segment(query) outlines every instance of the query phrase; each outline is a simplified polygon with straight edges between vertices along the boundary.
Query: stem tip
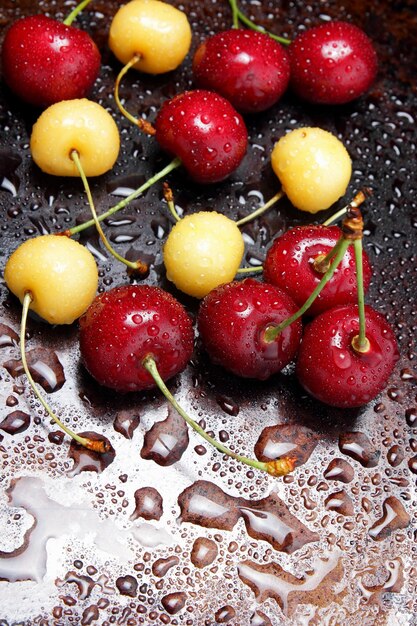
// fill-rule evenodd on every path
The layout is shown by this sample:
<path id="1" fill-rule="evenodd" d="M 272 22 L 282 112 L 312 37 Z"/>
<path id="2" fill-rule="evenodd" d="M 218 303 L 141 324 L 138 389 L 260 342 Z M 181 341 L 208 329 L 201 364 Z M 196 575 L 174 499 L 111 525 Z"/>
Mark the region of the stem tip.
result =
<path id="1" fill-rule="evenodd" d="M 86 448 L 93 451 L 98 453 L 103 454 L 110 451 L 111 447 L 110 443 L 106 440 L 94 440 L 87 438 L 83 438 L 85 443 L 81 444 Z"/>
<path id="2" fill-rule="evenodd" d="M 273 460 L 266 463 L 266 471 L 271 475 L 275 477 L 280 476 L 284 476 L 290 473 L 294 470 L 297 459 L 294 457 L 285 457 Z"/>
<path id="3" fill-rule="evenodd" d="M 352 340 L 351 344 L 353 349 L 357 352 L 364 354 L 368 352 L 371 348 L 370 343 L 367 337 L 364 337 L 363 340 L 360 338 L 360 335 L 356 335 Z"/>

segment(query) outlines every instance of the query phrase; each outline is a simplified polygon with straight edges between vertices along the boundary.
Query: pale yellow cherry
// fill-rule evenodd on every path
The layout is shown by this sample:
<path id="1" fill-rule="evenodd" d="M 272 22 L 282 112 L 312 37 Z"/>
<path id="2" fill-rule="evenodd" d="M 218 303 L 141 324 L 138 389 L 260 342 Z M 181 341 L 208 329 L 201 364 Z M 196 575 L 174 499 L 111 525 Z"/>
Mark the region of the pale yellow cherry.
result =
<path id="1" fill-rule="evenodd" d="M 42 113 L 33 127 L 30 142 L 31 153 L 36 164 L 46 173 L 59 176 L 79 176 L 79 171 L 71 157 L 71 152 L 75 150 L 79 154 L 80 162 L 86 176 L 99 176 L 112 168 L 118 156 L 120 147 L 120 138 L 117 126 L 111 115 L 99 104 L 84 98 L 59 102 L 50 106 Z"/>
<path id="2" fill-rule="evenodd" d="M 133 0 L 120 8 L 115 15 L 110 26 L 109 41 L 109 46 L 115 55 L 123 64 L 127 64 L 136 55 L 141 58 L 133 67 L 142 72 L 152 74 L 160 74 L 176 69 L 182 62 L 188 53 L 191 43 L 191 28 L 185 13 L 171 5 L 159 0 Z"/>
<path id="3" fill-rule="evenodd" d="M 344 195 L 350 180 L 352 172 L 352 166 L 350 157 L 342 142 L 331 133 L 320 128 L 310 127 L 304 127 L 292 131 L 283 137 L 275 144 L 271 156 L 271 164 L 282 185 L 284 191 L 293 205 L 301 210 L 314 213 L 328 208 Z"/>
<path id="4" fill-rule="evenodd" d="M 26 292 L 32 294 L 30 308 L 50 324 L 71 324 L 84 313 L 96 295 L 98 284 L 98 270 L 93 255 L 82 245 L 73 239 L 57 235 L 44 235 L 27 240 L 14 251 L 7 261 L 4 273 L 4 279 L 9 289 L 23 302 Z"/>
<path id="5" fill-rule="evenodd" d="M 244 244 L 241 232 L 234 221 L 221 214 L 214 212 L 199 212 L 194 214 L 188 215 L 176 223 L 172 229 L 163 248 L 163 256 L 168 279 L 172 281 L 178 289 L 189 295 L 199 298 L 205 297 L 214 287 L 233 280 L 241 263 L 244 251 Z"/>

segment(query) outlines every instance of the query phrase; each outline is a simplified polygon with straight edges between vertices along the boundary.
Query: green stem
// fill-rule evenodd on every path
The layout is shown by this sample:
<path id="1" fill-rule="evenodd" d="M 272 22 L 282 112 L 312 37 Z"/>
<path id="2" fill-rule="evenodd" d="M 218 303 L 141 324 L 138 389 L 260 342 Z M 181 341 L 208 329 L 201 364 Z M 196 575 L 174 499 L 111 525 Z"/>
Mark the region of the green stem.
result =
<path id="1" fill-rule="evenodd" d="M 143 268 L 141 263 L 139 266 L 138 262 L 129 261 L 117 253 L 113 248 L 106 237 L 104 232 L 100 224 L 95 208 L 89 184 L 84 171 L 77 151 L 73 150 L 70 155 L 77 168 L 84 186 L 91 212 L 93 216 L 94 223 L 104 246 L 112 256 L 132 270 L 135 271 L 143 269 L 147 272 L 147 268 Z"/>
<path id="2" fill-rule="evenodd" d="M 330 217 L 325 222 L 324 220 L 323 225 L 328 226 L 335 222 L 341 217 L 346 214 L 347 209 L 350 205 L 348 204 Z"/>
<path id="3" fill-rule="evenodd" d="M 336 243 L 330 251 L 325 255 L 319 255 L 314 259 L 313 264 L 313 268 L 318 272 L 324 274 L 327 272 L 330 267 L 331 263 L 335 256 L 339 251 L 344 239 L 343 237 L 340 237 Z"/>
<path id="4" fill-rule="evenodd" d="M 169 201 L 167 201 L 167 205 L 170 212 L 176 222 L 179 222 L 181 219 L 177 212 L 175 208 L 174 202 L 171 200 Z"/>
<path id="5" fill-rule="evenodd" d="M 369 341 L 366 336 L 366 327 L 365 304 L 364 296 L 363 277 L 362 245 L 362 238 L 358 239 L 355 239 L 353 243 L 354 247 L 357 281 L 358 302 L 359 322 L 359 335 L 354 338 L 353 348 L 360 352 L 367 352 L 370 347 Z"/>
<path id="6" fill-rule="evenodd" d="M 338 219 L 346 214 L 351 207 L 359 207 L 372 192 L 371 188 L 365 188 L 359 191 L 354 197 L 351 202 L 334 214 L 329 218 L 323 222 L 323 225 L 327 226 L 338 220 Z"/>
<path id="7" fill-rule="evenodd" d="M 237 6 L 236 0 L 228 0 L 232 10 L 233 20 L 233 28 L 239 28 L 239 20 L 251 29 L 269 35 L 273 39 L 279 42 L 284 45 L 289 45 L 291 42 L 291 40 L 279 36 L 272 33 L 257 25 L 248 18 Z"/>
<path id="8" fill-rule="evenodd" d="M 98 216 L 98 221 L 100 222 L 109 217 L 129 204 L 129 203 L 140 195 L 161 179 L 167 176 L 172 171 L 180 166 L 181 162 L 179 158 L 174 158 L 168 165 L 159 172 L 153 176 L 141 186 L 117 204 Z M 72 236 L 96 224 L 93 218 L 79 225 L 65 231 L 64 235 Z"/>
<path id="9" fill-rule="evenodd" d="M 261 265 L 257 266 L 256 266 L 240 268 L 237 270 L 237 274 L 247 274 L 261 272 L 263 271 L 263 266 Z"/>
<path id="10" fill-rule="evenodd" d="M 275 194 L 269 201 L 250 214 L 239 220 L 235 222 L 239 227 L 255 219 L 264 213 L 270 208 L 286 194 L 281 190 Z"/>
<path id="11" fill-rule="evenodd" d="M 308 309 L 332 277 L 334 273 L 341 261 L 350 243 L 350 241 L 341 237 L 335 245 L 331 252 L 334 254 L 332 263 L 318 284 L 304 304 L 297 312 L 285 320 L 277 326 L 272 326 L 267 329 L 264 334 L 264 337 L 267 342 L 271 342 L 275 340 L 280 333 L 287 327 L 302 316 Z"/>
<path id="12" fill-rule="evenodd" d="M 143 361 L 143 365 L 150 374 L 161 392 L 187 424 L 204 439 L 213 446 L 220 452 L 229 456 L 244 464 L 269 473 L 273 473 L 270 462 L 264 462 L 246 457 L 238 454 L 234 452 L 216 440 L 205 432 L 184 410 L 179 404 L 170 392 L 161 377 L 158 370 L 157 366 L 153 357 L 149 355 Z M 288 473 L 293 467 L 295 463 L 291 462 L 292 468 L 285 466 L 289 459 L 281 459 L 271 462 L 275 464 L 281 462 L 282 472 Z M 274 475 L 280 475 L 275 469 Z"/>
<path id="13" fill-rule="evenodd" d="M 87 448 L 91 447 L 91 440 L 78 435 L 65 426 L 52 410 L 46 401 L 40 393 L 28 367 L 26 356 L 25 339 L 28 313 L 32 300 L 32 296 L 30 292 L 26 292 L 24 296 L 23 303 L 20 334 L 20 350 L 23 367 L 27 378 L 34 393 L 48 414 L 66 434 L 83 446 Z"/>
<path id="14" fill-rule="evenodd" d="M 167 203 L 168 208 L 171 214 L 176 222 L 179 222 L 181 219 L 176 210 L 172 191 L 170 187 L 165 182 L 163 186 L 164 190 L 164 197 Z"/>
<path id="15" fill-rule="evenodd" d="M 232 27 L 235 28 L 239 28 L 239 18 L 238 13 L 239 13 L 237 5 L 236 0 L 229 0 L 229 3 L 231 7 L 232 13 Z"/>
<path id="16" fill-rule="evenodd" d="M 121 70 L 118 75 L 116 79 L 114 92 L 115 98 L 116 103 L 120 111 L 129 121 L 135 125 L 141 125 L 140 119 L 136 118 L 128 112 L 121 102 L 119 95 L 119 89 L 120 83 L 122 79 L 132 66 L 133 67 L 140 59 L 140 55 L 135 55 Z"/>
<path id="17" fill-rule="evenodd" d="M 75 8 L 67 17 L 63 22 L 65 25 L 70 26 L 74 20 L 78 15 L 91 1 L 92 0 L 82 0 Z"/>

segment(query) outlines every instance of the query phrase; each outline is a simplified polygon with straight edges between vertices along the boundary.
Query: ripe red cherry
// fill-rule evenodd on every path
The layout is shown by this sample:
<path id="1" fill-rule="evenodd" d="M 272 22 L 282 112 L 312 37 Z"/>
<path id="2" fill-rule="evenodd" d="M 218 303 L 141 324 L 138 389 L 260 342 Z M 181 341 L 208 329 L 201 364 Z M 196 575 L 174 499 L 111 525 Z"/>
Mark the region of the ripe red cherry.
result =
<path id="1" fill-rule="evenodd" d="M 229 100 L 237 110 L 246 113 L 259 112 L 267 109 L 277 102 L 287 88 L 290 75 L 290 66 L 289 57 L 283 46 L 265 34 L 251 30 L 233 29 L 218 33 L 210 37 L 198 47 L 193 59 L 193 71 L 196 82 L 200 87 L 214 90 Z"/>
<path id="2" fill-rule="evenodd" d="M 332 308 L 317 317 L 306 327 L 297 359 L 296 373 L 301 384 L 314 397 L 327 404 L 343 408 L 356 407 L 366 404 L 382 391 L 399 357 L 396 339 L 392 329 L 383 317 L 369 306 L 365 306 L 366 324 L 366 336 L 370 344 L 369 350 L 363 354 L 352 347 L 352 341 L 359 331 L 358 307 L 354 304 Z"/>
<path id="3" fill-rule="evenodd" d="M 222 180 L 231 174 L 239 165 L 245 154 L 247 146 L 247 131 L 242 117 L 226 99 L 215 93 L 203 90 L 194 90 L 181 94 L 164 103 L 159 112 L 155 122 L 156 138 L 162 148 L 178 157 L 192 178 L 199 183 L 214 183 Z"/>
<path id="4" fill-rule="evenodd" d="M 148 356 L 153 356 L 163 380 L 167 380 L 183 370 L 191 357 L 193 349 L 193 330 L 191 320 L 181 304 L 170 294 L 155 286 L 139 286 L 129 285 L 113 289 L 98 296 L 80 320 L 80 348 L 83 361 L 88 371 L 100 384 L 123 392 L 144 390 L 156 386 L 153 378 L 143 366 L 143 359 Z"/>
<path id="5" fill-rule="evenodd" d="M 282 290 L 253 279 L 247 279 L 241 282 L 237 281 L 219 286 L 209 293 L 203 301 L 198 314 L 198 329 L 204 346 L 214 363 L 219 365 L 239 376 L 264 380 L 282 369 L 296 356 L 301 336 L 301 324 L 299 319 L 281 332 L 271 343 L 266 340 L 265 331 L 279 324 L 298 310 L 289 296 Z"/>
<path id="6" fill-rule="evenodd" d="M 34 15 L 17 20 L 6 33 L 2 50 L 3 77 L 12 91 L 25 101 L 34 105 L 45 107 L 62 100 L 82 98 L 88 93 L 99 73 L 101 58 L 97 46 L 86 32 L 43 15 Z"/>
<path id="7" fill-rule="evenodd" d="M 300 307 L 305 303 L 324 275 L 315 269 L 314 260 L 326 255 L 334 246 L 341 236 L 341 229 L 336 226 L 310 225 L 296 227 L 288 230 L 281 236 L 275 239 L 267 253 L 264 265 L 264 277 L 267 282 L 275 285 L 287 291 L 296 304 Z M 334 306 L 351 303 L 356 303 L 358 299 L 357 288 L 356 267 L 353 246 L 349 246 L 333 276 L 308 309 L 307 314 L 316 315 Z M 364 290 L 368 288 L 371 279 L 372 271 L 367 253 L 363 252 L 363 276 Z"/>
<path id="8" fill-rule="evenodd" d="M 298 35 L 289 47 L 291 66 L 291 76 L 290 83 L 293 90 L 301 97 L 313 103 L 328 104 L 342 104 L 352 101 L 367 91 L 375 79 L 377 71 L 377 57 L 372 42 L 362 30 L 350 23 L 336 21 L 326 23 L 312 28 Z"/>

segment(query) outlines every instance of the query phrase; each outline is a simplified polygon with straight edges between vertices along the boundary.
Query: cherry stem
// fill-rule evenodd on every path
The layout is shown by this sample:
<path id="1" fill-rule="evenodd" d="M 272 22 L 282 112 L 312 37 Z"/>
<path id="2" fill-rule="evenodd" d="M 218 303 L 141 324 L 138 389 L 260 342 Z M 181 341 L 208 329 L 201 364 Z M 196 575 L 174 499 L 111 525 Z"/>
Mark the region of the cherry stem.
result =
<path id="1" fill-rule="evenodd" d="M 258 265 L 256 266 L 240 268 L 237 270 L 237 274 L 241 274 L 256 273 L 261 272 L 263 271 L 263 267 L 262 265 Z"/>
<path id="2" fill-rule="evenodd" d="M 328 226 L 335 222 L 341 217 L 346 214 L 347 209 L 349 206 L 349 204 L 344 207 L 338 211 L 325 221 L 323 223 L 324 226 Z"/>
<path id="3" fill-rule="evenodd" d="M 79 3 L 63 22 L 64 25 L 70 26 L 74 20 L 78 15 L 91 1 L 92 0 L 83 0 L 83 1 Z"/>
<path id="4" fill-rule="evenodd" d="M 369 352 L 370 347 L 370 343 L 366 336 L 366 322 L 364 297 L 363 276 L 362 247 L 362 238 L 358 239 L 355 239 L 353 243 L 354 247 L 357 281 L 358 302 L 359 324 L 359 335 L 355 336 L 352 341 L 352 346 L 355 351 L 363 353 Z"/>
<path id="5" fill-rule="evenodd" d="M 20 351 L 23 368 L 32 389 L 38 399 L 52 420 L 54 420 L 57 424 L 64 432 L 81 445 L 88 449 L 103 453 L 108 450 L 108 446 L 104 441 L 100 440 L 95 441 L 77 434 L 64 425 L 52 410 L 39 391 L 28 366 L 26 356 L 25 338 L 26 332 L 28 312 L 33 299 L 31 292 L 26 292 L 23 299 L 22 308 L 21 326 L 20 331 Z"/>
<path id="6" fill-rule="evenodd" d="M 357 284 L 359 323 L 359 334 L 353 338 L 351 343 L 352 347 L 356 352 L 365 353 L 370 350 L 370 343 L 366 336 L 366 326 L 364 296 L 363 275 L 362 245 L 363 231 L 363 218 L 355 197 L 354 201 L 349 206 L 346 213 L 346 217 L 343 221 L 342 226 L 343 237 L 353 244 L 354 248 Z"/>
<path id="7" fill-rule="evenodd" d="M 371 195 L 372 191 L 370 188 L 365 188 L 359 191 L 354 197 L 352 201 L 344 207 L 338 211 L 325 221 L 323 223 L 324 226 L 327 226 L 338 220 L 341 217 L 345 215 L 350 207 L 359 207 L 365 200 L 367 196 Z"/>
<path id="8" fill-rule="evenodd" d="M 121 113 L 133 124 L 137 126 L 142 130 L 147 133 L 152 135 L 155 134 L 155 131 L 151 124 L 147 122 L 143 119 L 134 117 L 124 106 L 120 100 L 119 91 L 120 84 L 122 79 L 127 73 L 141 58 L 140 54 L 135 54 L 132 58 L 120 71 L 116 79 L 115 84 L 114 92 L 115 98 L 116 103 Z"/>
<path id="9" fill-rule="evenodd" d="M 100 222 L 122 209 L 148 189 L 154 184 L 166 176 L 175 169 L 179 167 L 182 163 L 180 159 L 176 157 L 164 168 L 161 170 L 142 185 L 121 201 L 97 217 L 98 221 Z M 72 236 L 90 227 L 95 225 L 94 218 L 83 223 L 66 230 L 62 232 L 63 235 L 68 236 Z"/>
<path id="10" fill-rule="evenodd" d="M 232 25 L 235 29 L 239 28 L 239 12 L 236 1 L 234 0 L 229 0 L 229 2 L 232 12 Z"/>
<path id="11" fill-rule="evenodd" d="M 314 270 L 319 273 L 324 274 L 327 272 L 331 265 L 332 260 L 338 252 L 342 242 L 344 240 L 342 236 L 336 243 L 332 249 L 325 255 L 322 254 L 317 256 L 314 260 L 313 263 Z"/>
<path id="12" fill-rule="evenodd" d="M 302 306 L 297 312 L 285 320 L 280 324 L 276 326 L 271 326 L 266 329 L 264 335 L 265 341 L 270 342 L 274 341 L 281 332 L 304 314 L 332 277 L 334 273 L 341 261 L 345 253 L 351 242 L 342 236 L 337 242 L 330 252 L 333 256 L 333 260 L 331 264 L 316 287 Z"/>
<path id="13" fill-rule="evenodd" d="M 175 220 L 177 222 L 181 220 L 181 218 L 178 214 L 175 207 L 174 199 L 172 190 L 167 183 L 163 183 L 163 190 L 164 198 L 167 203 L 169 210 L 171 214 Z"/>
<path id="14" fill-rule="evenodd" d="M 262 206 L 257 209 L 250 214 L 239 220 L 235 222 L 239 227 L 255 219 L 264 213 L 270 208 L 286 194 L 281 190 L 275 194 L 271 199 Z"/>
<path id="15" fill-rule="evenodd" d="M 143 361 L 142 364 L 152 377 L 159 389 L 177 412 L 193 430 L 197 433 L 220 452 L 227 455 L 244 464 L 271 474 L 271 475 L 278 476 L 286 475 L 294 469 L 295 463 L 295 459 L 286 457 L 272 461 L 264 462 L 237 454 L 206 433 L 182 408 L 168 389 L 160 375 L 154 358 L 149 354 Z"/>
<path id="16" fill-rule="evenodd" d="M 79 154 L 76 150 L 72 150 L 70 154 L 71 159 L 73 160 L 79 172 L 86 194 L 95 225 L 103 244 L 108 251 L 114 258 L 127 266 L 130 270 L 144 274 L 148 271 L 148 267 L 140 261 L 129 261 L 117 253 L 110 244 L 100 224 L 95 208 L 89 184 L 80 160 Z"/>
<path id="17" fill-rule="evenodd" d="M 232 10 L 233 22 L 233 28 L 239 28 L 239 20 L 251 29 L 269 35 L 273 39 L 285 45 L 289 45 L 291 42 L 291 40 L 276 35 L 257 25 L 251 20 L 238 8 L 236 0 L 228 0 Z"/>

